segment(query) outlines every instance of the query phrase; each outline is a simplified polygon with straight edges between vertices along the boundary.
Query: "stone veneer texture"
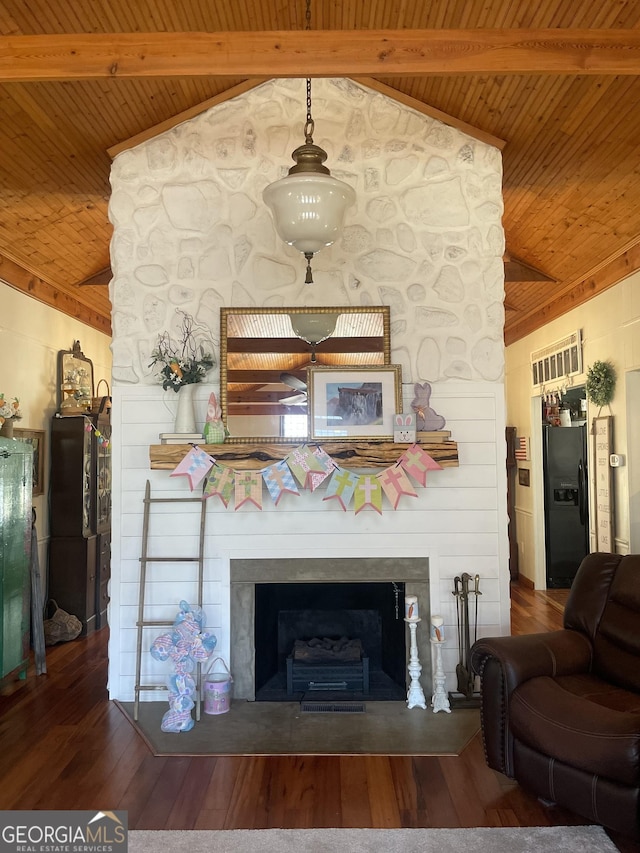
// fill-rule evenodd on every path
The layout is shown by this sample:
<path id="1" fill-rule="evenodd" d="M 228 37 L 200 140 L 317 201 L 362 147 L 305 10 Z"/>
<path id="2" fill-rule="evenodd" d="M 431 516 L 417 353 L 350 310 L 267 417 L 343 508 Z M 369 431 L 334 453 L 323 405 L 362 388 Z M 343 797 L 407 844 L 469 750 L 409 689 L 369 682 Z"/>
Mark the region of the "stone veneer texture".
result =
<path id="1" fill-rule="evenodd" d="M 504 236 L 502 227 L 501 158 L 499 150 L 347 79 L 313 80 L 314 141 L 326 149 L 331 174 L 355 187 L 357 202 L 348 212 L 341 240 L 315 256 L 313 286 L 304 286 L 304 258 L 279 240 L 261 194 L 266 185 L 288 173 L 292 150 L 303 142 L 303 124 L 306 116 L 304 80 L 275 80 L 259 86 L 117 156 L 112 167 L 109 211 L 114 230 L 112 242 L 113 376 L 115 383 L 157 383 L 148 362 L 160 330 L 175 332 L 181 308 L 209 328 L 217 345 L 219 334 L 219 309 L 223 306 L 362 306 L 386 304 L 391 308 L 392 362 L 402 364 L 403 382 L 455 379 L 503 381 Z"/>

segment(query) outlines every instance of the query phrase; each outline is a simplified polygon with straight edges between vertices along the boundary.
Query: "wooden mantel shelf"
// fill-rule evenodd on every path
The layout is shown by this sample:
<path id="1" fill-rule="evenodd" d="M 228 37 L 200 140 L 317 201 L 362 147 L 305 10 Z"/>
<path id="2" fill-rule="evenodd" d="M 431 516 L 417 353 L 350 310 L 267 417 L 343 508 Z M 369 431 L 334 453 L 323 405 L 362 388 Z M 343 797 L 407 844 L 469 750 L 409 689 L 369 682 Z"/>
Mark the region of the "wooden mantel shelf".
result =
<path id="1" fill-rule="evenodd" d="M 340 462 L 347 468 L 360 468 L 387 467 L 395 463 L 408 446 L 388 441 L 347 441 L 324 440 L 316 442 L 334 459 Z M 207 453 L 221 463 L 238 470 L 258 470 L 284 458 L 299 444 L 248 442 L 208 445 L 198 445 Z M 449 433 L 444 431 L 439 435 L 427 434 L 432 440 L 423 440 L 418 432 L 418 443 L 443 467 L 458 467 L 457 443 L 448 439 Z M 174 470 L 189 449 L 189 445 L 161 445 L 150 445 L 150 469 Z"/>

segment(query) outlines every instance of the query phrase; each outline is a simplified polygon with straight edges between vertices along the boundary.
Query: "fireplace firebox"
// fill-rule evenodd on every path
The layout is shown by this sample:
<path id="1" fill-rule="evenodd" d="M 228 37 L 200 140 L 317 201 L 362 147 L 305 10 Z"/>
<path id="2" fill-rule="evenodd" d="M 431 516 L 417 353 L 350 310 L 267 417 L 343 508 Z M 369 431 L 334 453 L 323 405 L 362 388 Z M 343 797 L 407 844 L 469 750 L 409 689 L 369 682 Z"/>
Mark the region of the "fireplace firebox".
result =
<path id="1" fill-rule="evenodd" d="M 406 657 L 404 611 L 405 583 L 392 581 L 381 583 L 305 583 L 256 584 L 255 595 L 256 701 L 301 700 L 306 693 L 313 693 L 318 699 L 336 695 L 351 699 L 390 700 L 405 698 L 406 693 Z"/>
<path id="2" fill-rule="evenodd" d="M 271 662 L 258 664 L 266 670 L 257 671 L 257 657 L 261 657 L 262 641 L 256 642 L 256 617 L 258 590 L 259 585 L 276 586 L 341 586 L 353 584 L 359 588 L 364 584 L 380 585 L 388 590 L 393 589 L 393 584 L 404 584 L 404 595 L 416 595 L 424 624 L 428 625 L 430 609 L 429 557 L 366 556 L 356 557 L 333 556 L 313 557 L 292 554 L 286 548 L 281 556 L 247 557 L 230 557 L 230 655 L 231 669 L 234 679 L 234 695 L 236 699 L 256 700 L 256 684 L 264 685 L 278 670 L 278 654 L 286 656 L 283 651 L 278 652 L 277 639 L 266 654 Z M 429 686 L 431 677 L 429 631 L 418 631 L 418 644 L 421 662 L 423 666 L 422 682 Z M 408 651 L 404 654 L 394 652 L 392 656 L 404 673 L 397 678 L 402 681 L 404 698 L 409 684 L 406 671 Z M 402 619 L 395 620 L 395 593 L 392 599 L 395 625 L 406 634 L 406 625 Z M 404 605 L 403 594 L 399 592 L 399 610 L 402 618 Z M 316 610 L 316 599 L 309 605 L 305 605 L 302 609 Z M 281 697 L 283 701 L 288 701 L 285 688 Z M 366 609 L 377 610 L 377 606 L 368 605 Z M 359 598 L 358 607 L 349 608 L 363 610 Z M 391 648 L 390 644 L 382 643 L 382 647 Z M 297 604 L 292 609 L 300 609 Z"/>

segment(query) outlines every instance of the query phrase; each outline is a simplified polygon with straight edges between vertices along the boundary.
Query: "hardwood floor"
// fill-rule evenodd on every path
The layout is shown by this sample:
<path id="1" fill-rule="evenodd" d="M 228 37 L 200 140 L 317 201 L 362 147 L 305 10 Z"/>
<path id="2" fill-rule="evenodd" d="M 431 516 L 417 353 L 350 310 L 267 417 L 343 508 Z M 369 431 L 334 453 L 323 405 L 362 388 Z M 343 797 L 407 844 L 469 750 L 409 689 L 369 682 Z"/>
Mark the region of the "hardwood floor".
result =
<path id="1" fill-rule="evenodd" d="M 459 827 L 581 824 L 585 821 L 560 808 L 547 808 L 513 782 L 486 767 L 479 734 L 459 757 L 385 757 L 353 756 L 331 757 L 153 757 L 119 709 L 106 699 L 107 631 L 103 630 L 87 638 L 47 650 L 48 674 L 38 677 L 31 671 L 26 680 L 9 682 L 0 691 L 0 809 L 127 809 L 131 829 L 198 829 L 348 827 Z M 562 611 L 543 596 L 516 583 L 512 585 L 512 632 L 520 634 L 561 628 Z M 640 853 L 640 845 L 617 836 L 611 836 L 621 853 Z"/>

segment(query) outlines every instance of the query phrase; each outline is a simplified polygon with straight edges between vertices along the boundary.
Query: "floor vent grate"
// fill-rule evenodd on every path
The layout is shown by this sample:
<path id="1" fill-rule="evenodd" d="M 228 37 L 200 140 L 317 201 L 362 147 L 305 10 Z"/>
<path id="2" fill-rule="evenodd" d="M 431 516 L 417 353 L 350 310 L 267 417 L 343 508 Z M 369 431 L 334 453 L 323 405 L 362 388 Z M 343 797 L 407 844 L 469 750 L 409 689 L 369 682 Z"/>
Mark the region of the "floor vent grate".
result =
<path id="1" fill-rule="evenodd" d="M 363 713 L 367 710 L 364 703 L 358 702 L 347 703 L 315 702 L 306 701 L 301 703 L 301 711 L 304 713 Z"/>

